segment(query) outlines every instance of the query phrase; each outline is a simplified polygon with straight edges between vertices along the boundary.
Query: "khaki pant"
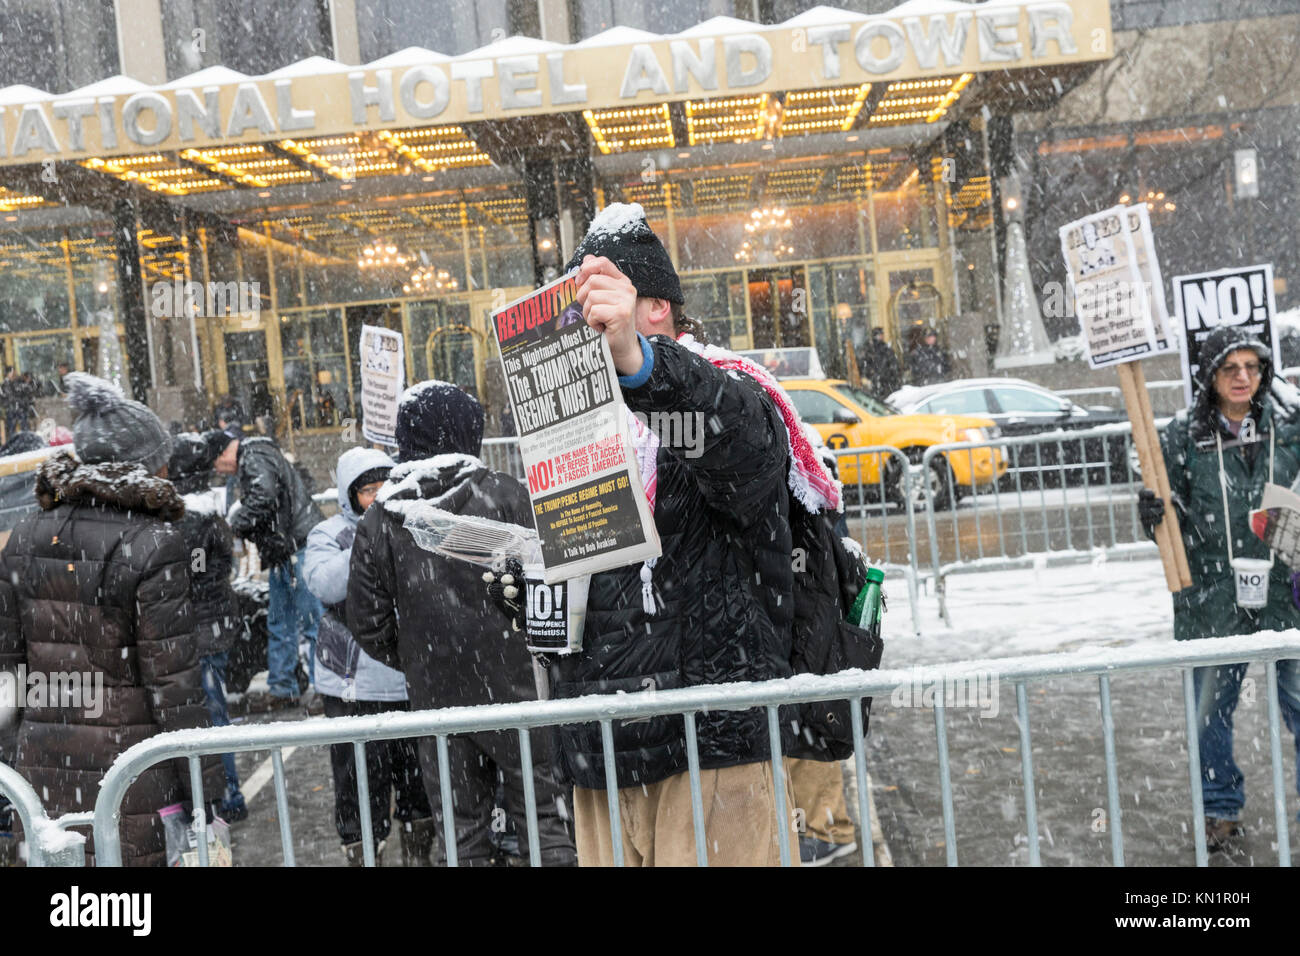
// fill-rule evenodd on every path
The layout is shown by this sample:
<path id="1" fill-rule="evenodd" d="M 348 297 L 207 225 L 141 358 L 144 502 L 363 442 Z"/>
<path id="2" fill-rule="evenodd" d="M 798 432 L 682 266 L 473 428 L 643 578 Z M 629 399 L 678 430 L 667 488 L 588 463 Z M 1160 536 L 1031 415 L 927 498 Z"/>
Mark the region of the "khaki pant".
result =
<path id="1" fill-rule="evenodd" d="M 786 758 L 785 763 L 794 791 L 796 811 L 800 811 L 807 835 L 828 843 L 843 845 L 855 842 L 854 823 L 849 817 L 845 798 L 841 765 L 838 761 L 827 762 Z M 794 819 L 800 819 L 797 812 Z"/>
<path id="2" fill-rule="evenodd" d="M 773 769 L 769 761 L 699 772 L 709 866 L 780 866 Z M 696 858 L 689 773 L 683 772 L 652 785 L 619 789 L 618 796 L 624 863 L 629 866 L 695 866 Z M 575 832 L 579 866 L 613 866 L 614 860 L 606 790 L 574 788 Z M 791 866 L 799 865 L 798 835 L 793 826 L 789 827 Z M 788 810 L 795 805 L 787 774 L 786 801 Z"/>

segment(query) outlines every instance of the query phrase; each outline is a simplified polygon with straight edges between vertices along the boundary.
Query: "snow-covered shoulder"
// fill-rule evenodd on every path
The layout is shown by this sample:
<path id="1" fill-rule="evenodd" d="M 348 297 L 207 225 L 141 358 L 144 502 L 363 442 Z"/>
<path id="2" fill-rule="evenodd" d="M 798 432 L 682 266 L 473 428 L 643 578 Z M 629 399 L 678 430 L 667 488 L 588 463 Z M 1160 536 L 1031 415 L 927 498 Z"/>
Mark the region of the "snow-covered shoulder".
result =
<path id="1" fill-rule="evenodd" d="M 441 477 L 453 469 L 452 486 L 456 486 L 478 470 L 486 467 L 481 460 L 474 456 L 461 453 L 448 453 L 425 459 L 400 463 L 394 466 L 390 473 L 388 482 L 381 488 L 376 499 L 383 504 L 396 496 L 411 492 L 419 497 L 421 480 Z"/>

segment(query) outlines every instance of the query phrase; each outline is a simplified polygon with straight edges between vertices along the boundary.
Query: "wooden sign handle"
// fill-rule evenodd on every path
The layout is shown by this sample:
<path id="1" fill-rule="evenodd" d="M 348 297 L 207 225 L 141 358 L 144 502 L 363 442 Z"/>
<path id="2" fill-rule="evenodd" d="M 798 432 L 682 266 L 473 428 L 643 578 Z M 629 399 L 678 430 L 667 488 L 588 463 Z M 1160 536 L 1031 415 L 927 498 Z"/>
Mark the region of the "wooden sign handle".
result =
<path id="1" fill-rule="evenodd" d="M 1172 503 L 1170 488 L 1140 361 L 1121 363 L 1117 368 L 1121 388 L 1132 427 L 1132 437 L 1138 454 L 1144 487 L 1156 493 L 1165 503 L 1164 518 L 1155 530 L 1155 538 L 1160 551 L 1168 588 L 1172 592 L 1178 592 L 1192 584 L 1177 513 Z"/>

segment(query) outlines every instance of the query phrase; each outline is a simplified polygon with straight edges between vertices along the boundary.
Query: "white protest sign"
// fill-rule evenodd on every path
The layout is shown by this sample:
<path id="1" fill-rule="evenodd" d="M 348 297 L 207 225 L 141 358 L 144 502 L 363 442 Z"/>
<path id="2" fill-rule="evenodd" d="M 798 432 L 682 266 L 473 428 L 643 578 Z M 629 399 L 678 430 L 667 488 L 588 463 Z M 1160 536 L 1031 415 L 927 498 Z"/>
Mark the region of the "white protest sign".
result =
<path id="1" fill-rule="evenodd" d="M 545 568 L 539 565 L 524 568 L 526 593 L 525 614 L 526 645 L 530 651 L 565 654 L 581 650 L 586 612 L 590 575 L 579 575 L 566 580 L 548 584 L 544 581 Z"/>
<path id="2" fill-rule="evenodd" d="M 401 333 L 363 324 L 359 343 L 361 384 L 362 432 L 368 442 L 396 446 L 395 431 L 398 403 L 403 390 L 405 370 L 403 337 Z"/>
<path id="3" fill-rule="evenodd" d="M 1276 311 L 1274 296 L 1272 263 L 1222 269 L 1212 272 L 1178 276 L 1173 279 L 1175 310 L 1183 346 L 1181 351 L 1186 403 L 1191 406 L 1196 391 L 1195 378 L 1199 368 L 1199 354 L 1201 345 L 1210 332 L 1221 326 L 1240 327 L 1272 349 L 1275 364 L 1280 354 L 1279 331 L 1274 318 Z"/>
<path id="4" fill-rule="evenodd" d="M 1128 207 L 1117 206 L 1060 227 L 1059 234 L 1069 284 L 1075 299 L 1076 313 L 1085 339 L 1090 367 L 1096 369 L 1131 361 L 1160 353 L 1149 302 L 1128 220 Z"/>
<path id="5" fill-rule="evenodd" d="M 1148 299 L 1155 341 L 1155 353 L 1171 352 L 1178 347 L 1176 338 L 1171 337 L 1169 317 L 1164 292 L 1163 280 L 1155 248 L 1148 209 L 1145 203 L 1128 206 L 1128 218 L 1131 238 L 1140 276 Z"/>

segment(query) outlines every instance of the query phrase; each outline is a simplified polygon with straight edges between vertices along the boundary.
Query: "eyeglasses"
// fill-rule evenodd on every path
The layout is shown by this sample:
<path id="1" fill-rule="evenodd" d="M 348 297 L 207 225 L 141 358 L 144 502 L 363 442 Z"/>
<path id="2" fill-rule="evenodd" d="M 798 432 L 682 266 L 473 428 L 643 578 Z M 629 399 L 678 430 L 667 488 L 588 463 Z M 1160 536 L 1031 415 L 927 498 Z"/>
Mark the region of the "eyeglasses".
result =
<path id="1" fill-rule="evenodd" d="M 1243 371 L 1249 379 L 1254 379 L 1260 377 L 1261 371 L 1261 367 L 1259 363 L 1247 363 L 1243 365 L 1231 364 L 1225 365 L 1219 368 L 1216 373 L 1223 378 L 1229 380 L 1237 378 Z"/>

